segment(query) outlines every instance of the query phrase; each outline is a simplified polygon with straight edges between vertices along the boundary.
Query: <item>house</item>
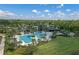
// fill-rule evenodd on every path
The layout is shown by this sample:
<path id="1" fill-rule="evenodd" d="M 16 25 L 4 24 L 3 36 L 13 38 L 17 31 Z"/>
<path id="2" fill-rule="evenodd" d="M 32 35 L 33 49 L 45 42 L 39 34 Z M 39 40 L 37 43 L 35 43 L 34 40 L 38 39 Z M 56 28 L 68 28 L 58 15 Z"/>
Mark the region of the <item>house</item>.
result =
<path id="1" fill-rule="evenodd" d="M 43 26 L 42 25 L 38 25 L 38 31 L 43 31 Z"/>
<path id="2" fill-rule="evenodd" d="M 49 25 L 51 26 L 48 26 L 48 31 L 51 32 L 55 31 L 59 31 L 61 30 L 57 27 L 53 25 Z"/>
<path id="3" fill-rule="evenodd" d="M 29 26 L 27 25 L 21 25 L 20 27 L 19 25 L 19 30 L 23 32 L 28 32 L 29 30 Z"/>
<path id="4" fill-rule="evenodd" d="M 32 28 L 36 31 L 38 31 L 38 26 L 33 26 Z"/>

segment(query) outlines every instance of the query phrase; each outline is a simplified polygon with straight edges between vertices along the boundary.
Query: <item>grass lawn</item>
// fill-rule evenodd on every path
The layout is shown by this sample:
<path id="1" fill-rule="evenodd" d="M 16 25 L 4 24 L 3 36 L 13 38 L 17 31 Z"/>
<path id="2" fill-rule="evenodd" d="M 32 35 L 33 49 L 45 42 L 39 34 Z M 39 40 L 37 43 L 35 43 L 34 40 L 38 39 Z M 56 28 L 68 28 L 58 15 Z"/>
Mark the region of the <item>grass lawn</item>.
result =
<path id="1" fill-rule="evenodd" d="M 50 41 L 49 42 L 42 45 L 38 46 L 38 50 L 35 52 L 33 53 L 36 55 L 69 55 L 73 53 L 73 52 L 79 50 L 79 37 L 65 37 L 59 36 L 55 38 Z M 79 51 L 78 51 L 78 52 L 79 52 Z"/>

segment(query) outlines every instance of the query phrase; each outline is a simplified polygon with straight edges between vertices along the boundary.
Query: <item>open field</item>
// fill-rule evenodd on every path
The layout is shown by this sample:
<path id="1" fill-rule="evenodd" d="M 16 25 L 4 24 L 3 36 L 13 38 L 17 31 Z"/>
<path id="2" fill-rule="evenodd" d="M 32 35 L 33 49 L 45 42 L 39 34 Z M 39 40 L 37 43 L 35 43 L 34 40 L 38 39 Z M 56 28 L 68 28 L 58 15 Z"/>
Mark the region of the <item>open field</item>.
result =
<path id="1" fill-rule="evenodd" d="M 38 50 L 33 54 L 42 55 L 66 55 L 75 54 L 73 53 L 78 52 L 79 54 L 79 51 L 76 50 L 79 50 L 79 37 L 71 37 L 73 38 L 69 37 L 64 37 L 60 36 L 54 39 L 51 39 L 53 40 L 45 44 L 38 46 Z"/>

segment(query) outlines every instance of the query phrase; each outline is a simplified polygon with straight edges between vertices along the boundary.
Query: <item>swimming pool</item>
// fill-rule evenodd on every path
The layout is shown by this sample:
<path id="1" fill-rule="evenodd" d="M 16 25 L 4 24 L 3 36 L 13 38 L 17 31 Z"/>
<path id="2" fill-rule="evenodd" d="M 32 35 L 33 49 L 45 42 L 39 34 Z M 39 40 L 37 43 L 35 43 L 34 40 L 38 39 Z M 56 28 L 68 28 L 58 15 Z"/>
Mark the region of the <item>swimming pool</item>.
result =
<path id="1" fill-rule="evenodd" d="M 45 32 L 34 32 L 34 35 L 38 37 L 38 38 L 42 38 L 45 37 Z"/>
<path id="2" fill-rule="evenodd" d="M 19 36 L 19 40 L 24 42 L 23 42 L 28 43 L 32 42 L 32 38 L 36 36 L 38 37 L 38 39 L 41 39 L 41 38 L 45 37 L 45 32 L 35 32 L 30 34 L 24 34 Z M 33 35 L 34 35 L 34 36 Z M 32 37 L 33 36 L 33 37 Z"/>
<path id="3" fill-rule="evenodd" d="M 28 43 L 32 42 L 32 38 L 31 35 L 27 35 L 26 34 L 19 36 L 20 40 L 21 41 L 25 41 L 23 42 Z"/>

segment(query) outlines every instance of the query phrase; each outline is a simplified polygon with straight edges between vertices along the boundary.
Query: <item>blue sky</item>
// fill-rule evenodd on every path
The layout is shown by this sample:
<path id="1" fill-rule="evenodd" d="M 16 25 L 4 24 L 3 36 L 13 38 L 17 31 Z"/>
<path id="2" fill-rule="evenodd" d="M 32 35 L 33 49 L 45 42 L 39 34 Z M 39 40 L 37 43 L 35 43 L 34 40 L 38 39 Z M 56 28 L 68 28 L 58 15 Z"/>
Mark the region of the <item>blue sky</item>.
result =
<path id="1" fill-rule="evenodd" d="M 57 4 L 0 4 L 0 18 L 3 19 L 38 19 L 36 20 L 41 19 L 50 19 L 48 20 L 53 19 L 79 19 L 79 4 L 63 4 L 65 5 Z"/>

